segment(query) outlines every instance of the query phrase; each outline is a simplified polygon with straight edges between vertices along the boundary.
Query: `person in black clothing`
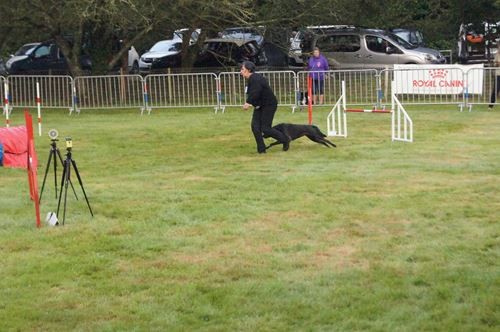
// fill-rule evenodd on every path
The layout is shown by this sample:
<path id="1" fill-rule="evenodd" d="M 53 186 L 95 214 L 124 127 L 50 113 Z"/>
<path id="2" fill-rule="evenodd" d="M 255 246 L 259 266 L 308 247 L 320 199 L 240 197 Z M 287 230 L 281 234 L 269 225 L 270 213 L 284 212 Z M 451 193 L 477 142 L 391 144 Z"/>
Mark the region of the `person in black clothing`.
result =
<path id="1" fill-rule="evenodd" d="M 265 78 L 261 74 L 255 73 L 255 65 L 249 61 L 245 61 L 241 67 L 240 73 L 244 78 L 248 80 L 247 87 L 247 99 L 242 109 L 247 110 L 252 106 L 254 107 L 251 126 L 257 145 L 257 153 L 266 153 L 266 146 L 263 138 L 263 134 L 271 137 L 283 144 L 283 150 L 287 151 L 289 147 L 289 141 L 291 140 L 278 130 L 272 128 L 272 123 L 277 107 L 277 99 Z"/>

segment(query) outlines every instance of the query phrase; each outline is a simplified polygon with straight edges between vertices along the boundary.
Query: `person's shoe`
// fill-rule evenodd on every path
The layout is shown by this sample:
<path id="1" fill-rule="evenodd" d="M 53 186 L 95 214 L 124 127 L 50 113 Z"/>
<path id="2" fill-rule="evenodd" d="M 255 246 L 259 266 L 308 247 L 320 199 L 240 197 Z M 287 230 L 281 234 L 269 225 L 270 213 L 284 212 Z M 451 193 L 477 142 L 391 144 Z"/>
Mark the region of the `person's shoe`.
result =
<path id="1" fill-rule="evenodd" d="M 493 105 L 489 105 L 488 107 L 489 109 L 493 109 Z"/>

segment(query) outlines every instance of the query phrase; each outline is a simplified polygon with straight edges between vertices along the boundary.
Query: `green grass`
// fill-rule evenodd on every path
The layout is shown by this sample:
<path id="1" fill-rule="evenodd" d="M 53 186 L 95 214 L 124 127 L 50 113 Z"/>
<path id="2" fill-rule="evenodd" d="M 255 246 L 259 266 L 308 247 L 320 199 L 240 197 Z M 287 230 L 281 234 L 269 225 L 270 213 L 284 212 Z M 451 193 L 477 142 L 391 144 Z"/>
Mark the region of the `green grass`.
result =
<path id="1" fill-rule="evenodd" d="M 68 330 L 247 331 L 498 331 L 500 299 L 499 238 L 500 200 L 500 112 L 478 107 L 471 113 L 423 105 L 409 109 L 415 125 L 415 143 L 390 142 L 390 116 L 379 114 L 348 114 L 349 138 L 334 140 L 338 149 L 329 149 L 303 139 L 293 142 L 288 153 L 276 147 L 264 155 L 257 155 L 249 126 L 251 114 L 233 108 L 216 115 L 210 110 L 154 110 L 150 116 L 140 116 L 138 110 L 86 111 L 69 117 L 65 111 L 44 111 L 44 131 L 57 127 L 61 137 L 72 136 L 75 158 L 95 213 L 92 219 L 83 200 L 76 201 L 69 191 L 66 226 L 35 228 L 34 209 L 28 197 L 27 176 L 23 170 L 0 169 L 0 330 L 64 331 Z M 42 200 L 42 216 L 57 208 L 51 171 Z M 35 141 L 40 161 L 39 180 L 41 185 L 49 150 L 49 138 L 45 135 Z M 275 122 L 307 123 L 306 112 L 292 114 L 285 107 L 276 114 Z M 327 109 L 315 111 L 315 122 L 325 131 Z M 22 112 L 14 111 L 13 124 L 22 124 Z"/>

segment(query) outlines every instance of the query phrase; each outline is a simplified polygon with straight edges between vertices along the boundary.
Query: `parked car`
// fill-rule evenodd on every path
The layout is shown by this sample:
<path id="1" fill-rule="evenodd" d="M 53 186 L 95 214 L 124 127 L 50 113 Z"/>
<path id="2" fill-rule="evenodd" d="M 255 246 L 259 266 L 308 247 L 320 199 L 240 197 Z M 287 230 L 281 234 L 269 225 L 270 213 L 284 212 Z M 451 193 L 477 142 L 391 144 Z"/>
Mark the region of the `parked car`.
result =
<path id="1" fill-rule="evenodd" d="M 447 61 L 439 51 L 427 48 L 416 46 L 391 33 L 377 29 L 367 29 L 353 28 L 349 29 L 331 30 L 324 34 L 316 34 L 312 40 L 310 51 L 315 47 L 319 47 L 324 56 L 328 59 L 330 65 L 334 68 L 383 68 L 389 65 L 398 64 L 443 64 Z M 308 57 L 309 53 L 304 55 Z"/>
<path id="2" fill-rule="evenodd" d="M 15 53 L 11 55 L 11 57 L 16 56 L 20 56 L 30 54 L 34 48 L 40 44 L 41 43 L 29 43 L 21 46 Z"/>
<path id="3" fill-rule="evenodd" d="M 303 52 L 308 52 L 311 48 L 311 44 L 313 40 L 315 35 L 319 35 L 326 34 L 332 31 L 339 31 L 345 29 L 354 29 L 355 27 L 351 25 L 321 25 L 319 26 L 308 26 L 304 29 L 298 30 L 300 31 L 295 31 L 290 39 L 290 47 L 288 57 L 288 64 L 291 66 L 304 66 Z"/>
<path id="4" fill-rule="evenodd" d="M 248 41 L 255 40 L 260 48 L 264 45 L 263 27 L 256 28 L 252 27 L 234 27 L 232 28 L 228 28 L 223 30 L 220 36 L 221 38 L 234 39 L 240 39 L 244 41 Z"/>
<path id="5" fill-rule="evenodd" d="M 134 46 L 131 46 L 128 52 L 128 73 L 131 74 L 135 74 L 139 73 L 139 63 L 140 57 L 137 51 Z"/>
<path id="6" fill-rule="evenodd" d="M 407 42 L 414 45 L 419 46 L 424 46 L 424 41 L 423 34 L 418 30 L 414 29 L 398 28 L 394 28 L 396 29 L 391 29 L 390 32 L 405 40 Z"/>
<path id="7" fill-rule="evenodd" d="M 480 26 L 475 26 L 472 24 L 461 24 L 458 37 L 458 58 L 460 63 L 483 63 L 492 62 L 497 50 L 497 43 L 500 42 L 500 20 L 499 22 L 493 23 L 483 22 Z"/>
<path id="8" fill-rule="evenodd" d="M 181 56 L 180 54 L 182 45 L 182 41 L 178 39 L 173 39 L 171 40 L 163 40 L 158 42 L 153 45 L 153 47 L 141 56 L 139 62 L 139 72 L 143 74 L 149 73 L 153 70 L 158 69 L 179 66 L 181 61 Z"/>
<path id="9" fill-rule="evenodd" d="M 179 29 L 174 31 L 173 35 L 172 40 L 174 40 L 182 42 L 185 34 L 190 30 L 187 28 L 182 28 L 184 29 Z M 190 46 L 194 45 L 198 40 L 201 33 L 201 29 L 194 29 L 191 34 L 191 35 L 189 43 Z"/>
<path id="10" fill-rule="evenodd" d="M 47 41 L 42 43 L 32 43 L 23 45 L 16 53 L 17 55 L 12 56 L 5 64 L 6 73 L 10 75 L 27 74 L 67 74 L 69 71 L 69 67 L 66 59 L 63 54 L 55 43 L 51 41 Z M 92 66 L 91 60 L 88 56 L 82 55 L 80 58 L 80 62 L 81 68 L 85 71 L 90 71 Z"/>
<path id="11" fill-rule="evenodd" d="M 245 40 L 237 38 L 216 38 L 212 39 L 207 39 L 204 44 L 203 48 L 195 62 L 195 67 L 216 67 L 237 66 L 242 62 L 247 60 L 253 62 L 257 65 L 264 65 L 267 63 L 267 59 L 264 49 L 259 46 L 256 40 Z"/>

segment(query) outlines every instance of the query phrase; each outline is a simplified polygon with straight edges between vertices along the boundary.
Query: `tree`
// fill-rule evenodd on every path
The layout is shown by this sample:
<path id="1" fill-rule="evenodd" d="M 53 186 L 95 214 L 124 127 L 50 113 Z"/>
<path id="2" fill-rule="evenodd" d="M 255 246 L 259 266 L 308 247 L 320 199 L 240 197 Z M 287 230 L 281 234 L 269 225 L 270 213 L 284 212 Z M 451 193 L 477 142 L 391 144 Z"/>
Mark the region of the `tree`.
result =
<path id="1" fill-rule="evenodd" d="M 156 16 L 155 8 L 150 1 L 130 0 L 68 0 L 64 1 L 50 0 L 42 0 L 20 1 L 8 0 L 3 15 L 10 18 L 8 22 L 11 30 L 16 32 L 10 38 L 17 38 L 27 31 L 29 36 L 33 36 L 35 31 L 38 38 L 49 38 L 55 41 L 68 61 L 70 71 L 74 74 L 81 74 L 82 70 L 79 60 L 82 53 L 87 53 L 91 56 L 95 72 L 103 72 L 114 67 L 126 52 L 132 43 L 153 28 Z M 126 41 L 116 47 L 116 41 L 120 39 Z M 6 22 L 2 22 L 2 30 Z"/>

